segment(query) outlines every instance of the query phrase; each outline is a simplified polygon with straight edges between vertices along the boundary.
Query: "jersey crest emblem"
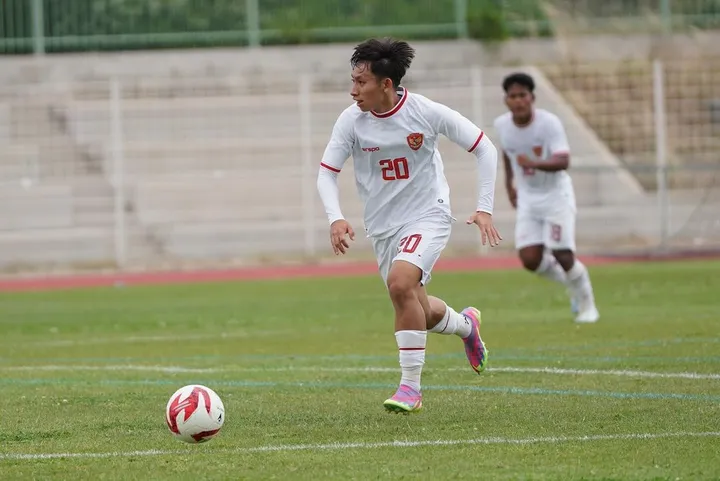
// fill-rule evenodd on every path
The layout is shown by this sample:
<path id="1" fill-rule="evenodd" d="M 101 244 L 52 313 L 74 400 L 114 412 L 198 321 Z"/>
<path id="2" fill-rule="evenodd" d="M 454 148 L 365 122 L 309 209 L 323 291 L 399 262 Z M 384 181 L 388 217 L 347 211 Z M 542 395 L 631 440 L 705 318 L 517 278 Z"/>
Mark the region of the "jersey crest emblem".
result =
<path id="1" fill-rule="evenodd" d="M 543 146 L 541 145 L 539 146 L 534 146 L 533 145 L 532 150 L 536 157 L 541 157 L 543 152 Z"/>
<path id="2" fill-rule="evenodd" d="M 407 136 L 407 142 L 409 146 L 412 150 L 416 151 L 423 145 L 424 135 L 421 133 L 412 133 Z"/>

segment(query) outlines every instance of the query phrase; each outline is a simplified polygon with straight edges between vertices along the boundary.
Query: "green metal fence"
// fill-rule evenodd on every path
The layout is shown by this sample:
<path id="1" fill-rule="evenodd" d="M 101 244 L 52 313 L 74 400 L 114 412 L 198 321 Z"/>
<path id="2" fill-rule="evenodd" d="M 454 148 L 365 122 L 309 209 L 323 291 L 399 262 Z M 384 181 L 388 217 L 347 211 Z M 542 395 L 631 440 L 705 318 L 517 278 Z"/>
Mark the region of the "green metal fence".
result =
<path id="1" fill-rule="evenodd" d="M 553 36 L 555 23 L 565 18 L 584 19 L 599 27 L 621 20 L 634 19 L 633 28 L 643 29 L 648 17 L 660 18 L 667 30 L 687 27 L 720 28 L 720 0 L 385 0 L 136 0 L 0 0 L 0 53 L 9 54 L 103 50 L 309 43 L 358 40 L 369 36 L 392 35 L 415 39 L 465 37 L 500 40 L 514 36 Z"/>
<path id="2" fill-rule="evenodd" d="M 579 28 L 586 26 L 593 30 L 600 31 L 612 31 L 623 27 L 627 30 L 640 31 L 646 31 L 659 25 L 666 31 L 681 31 L 690 28 L 720 28 L 720 0 L 593 0 L 545 0 L 546 9 L 552 9 L 556 12 L 580 23 Z"/>

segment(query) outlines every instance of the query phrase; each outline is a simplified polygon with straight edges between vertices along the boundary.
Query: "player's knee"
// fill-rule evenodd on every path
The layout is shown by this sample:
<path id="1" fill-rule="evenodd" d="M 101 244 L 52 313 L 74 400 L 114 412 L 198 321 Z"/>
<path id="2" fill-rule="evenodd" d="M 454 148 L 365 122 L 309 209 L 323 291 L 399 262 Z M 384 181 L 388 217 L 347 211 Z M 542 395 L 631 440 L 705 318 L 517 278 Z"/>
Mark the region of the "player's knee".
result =
<path id="1" fill-rule="evenodd" d="M 536 271 L 539 268 L 542 261 L 542 252 L 538 253 L 533 251 L 528 252 L 524 252 L 520 251 L 520 259 L 525 269 L 532 272 Z"/>
<path id="2" fill-rule="evenodd" d="M 562 268 L 567 272 L 572 268 L 575 262 L 575 257 L 573 251 L 565 249 L 561 250 L 554 250 L 553 255 Z"/>
<path id="3" fill-rule="evenodd" d="M 387 284 L 389 294 L 394 303 L 401 304 L 406 301 L 415 297 L 415 289 L 418 283 L 406 276 L 389 276 Z"/>
<path id="4" fill-rule="evenodd" d="M 394 304 L 400 304 L 417 298 L 417 294 L 416 290 L 419 284 L 420 280 L 417 267 L 408 263 L 403 262 L 399 263 L 394 263 L 388 277 L 387 285 L 390 296 Z"/>

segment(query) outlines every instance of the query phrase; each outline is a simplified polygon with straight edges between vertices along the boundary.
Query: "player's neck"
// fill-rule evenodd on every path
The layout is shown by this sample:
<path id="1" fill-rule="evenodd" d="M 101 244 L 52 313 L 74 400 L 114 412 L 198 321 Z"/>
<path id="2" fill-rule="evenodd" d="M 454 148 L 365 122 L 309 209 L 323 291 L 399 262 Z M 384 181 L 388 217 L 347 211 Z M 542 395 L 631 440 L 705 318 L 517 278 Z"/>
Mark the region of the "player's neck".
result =
<path id="1" fill-rule="evenodd" d="M 514 124 L 518 127 L 526 127 L 530 125 L 533 121 L 534 119 L 534 111 L 531 111 L 529 115 L 520 117 L 513 116 L 513 120 Z"/>
<path id="2" fill-rule="evenodd" d="M 384 114 L 393 110 L 399 102 L 401 98 L 395 90 L 389 95 L 384 97 L 377 109 L 374 110 L 375 113 L 380 114 Z"/>

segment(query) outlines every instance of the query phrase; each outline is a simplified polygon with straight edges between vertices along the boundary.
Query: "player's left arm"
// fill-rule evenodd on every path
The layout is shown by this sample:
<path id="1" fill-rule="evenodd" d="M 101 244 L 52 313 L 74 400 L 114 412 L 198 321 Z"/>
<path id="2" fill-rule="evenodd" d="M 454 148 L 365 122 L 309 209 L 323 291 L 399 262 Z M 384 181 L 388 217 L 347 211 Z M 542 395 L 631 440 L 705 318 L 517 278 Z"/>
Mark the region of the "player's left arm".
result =
<path id="1" fill-rule="evenodd" d="M 554 172 L 565 170 L 569 168 L 570 160 L 570 152 L 569 145 L 563 125 L 557 117 L 551 116 L 548 123 L 547 132 L 548 136 L 547 143 L 549 150 L 549 160 L 543 161 L 535 162 L 534 168 L 541 171 Z"/>
<path id="2" fill-rule="evenodd" d="M 438 133 L 442 134 L 452 141 L 472 154 L 476 157 L 478 172 L 477 182 L 478 196 L 475 214 L 468 219 L 467 224 L 476 224 L 480 227 L 483 244 L 489 242 L 491 246 L 497 245 L 502 238 L 492 224 L 492 219 L 497 172 L 498 156 L 497 149 L 484 132 L 471 121 L 458 112 L 442 104 L 433 103 L 430 117 Z"/>

